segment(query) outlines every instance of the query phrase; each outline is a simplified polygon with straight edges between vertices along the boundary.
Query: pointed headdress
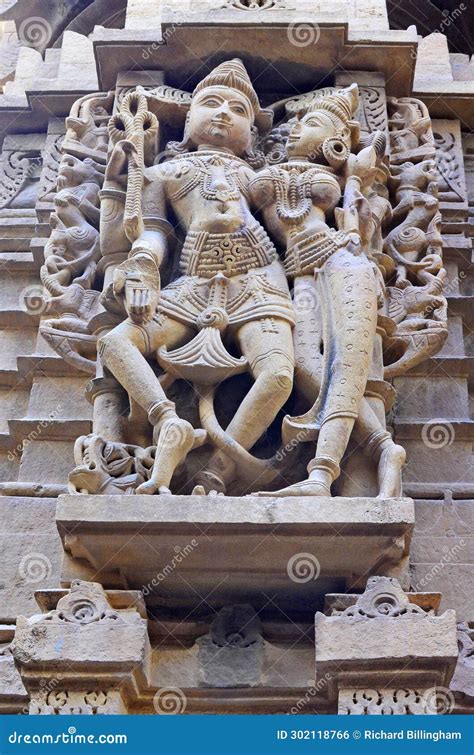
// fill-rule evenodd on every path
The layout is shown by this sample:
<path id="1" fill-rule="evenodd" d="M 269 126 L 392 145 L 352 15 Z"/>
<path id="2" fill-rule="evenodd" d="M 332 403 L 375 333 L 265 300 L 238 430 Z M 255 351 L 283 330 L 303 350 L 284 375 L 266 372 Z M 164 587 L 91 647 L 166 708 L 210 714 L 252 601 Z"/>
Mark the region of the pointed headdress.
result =
<path id="1" fill-rule="evenodd" d="M 155 113 L 158 117 L 163 116 L 174 126 L 183 121 L 192 103 L 192 98 L 205 89 L 211 87 L 227 87 L 244 95 L 249 101 L 255 120 L 255 124 L 260 132 L 264 133 L 271 128 L 273 119 L 273 111 L 261 108 L 258 96 L 252 84 L 249 76 L 241 60 L 236 58 L 220 64 L 199 82 L 192 94 L 166 86 L 160 86 L 150 92 L 144 92 L 148 98 L 150 110 Z"/>

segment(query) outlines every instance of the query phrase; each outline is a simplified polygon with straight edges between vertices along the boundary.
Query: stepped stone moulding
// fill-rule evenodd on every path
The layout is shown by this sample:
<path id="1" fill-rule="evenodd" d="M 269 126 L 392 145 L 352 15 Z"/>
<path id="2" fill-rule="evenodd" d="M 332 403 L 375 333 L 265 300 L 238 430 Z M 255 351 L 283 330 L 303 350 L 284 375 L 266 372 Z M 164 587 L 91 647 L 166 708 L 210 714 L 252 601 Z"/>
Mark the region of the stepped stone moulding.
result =
<path id="1" fill-rule="evenodd" d="M 125 713 L 128 701 L 135 699 L 146 683 L 150 654 L 146 620 L 133 604 L 133 598 L 128 608 L 113 609 L 101 584 L 77 580 L 71 586 L 71 591 L 59 599 L 55 608 L 44 613 L 27 618 L 19 616 L 11 650 L 30 696 L 29 712 L 33 714 L 70 714 Z"/>

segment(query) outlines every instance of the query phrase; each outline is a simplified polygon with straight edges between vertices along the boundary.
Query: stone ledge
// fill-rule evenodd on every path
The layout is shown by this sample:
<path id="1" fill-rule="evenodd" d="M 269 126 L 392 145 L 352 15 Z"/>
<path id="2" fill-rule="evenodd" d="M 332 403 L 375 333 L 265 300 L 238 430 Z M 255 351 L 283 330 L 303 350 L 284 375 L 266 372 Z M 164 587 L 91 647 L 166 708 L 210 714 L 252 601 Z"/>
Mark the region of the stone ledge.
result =
<path id="1" fill-rule="evenodd" d="M 321 605 L 326 592 L 353 587 L 362 588 L 371 574 L 395 575 L 406 582 L 407 554 L 414 521 L 414 508 L 411 499 L 286 498 L 288 499 L 180 496 L 115 496 L 65 495 L 59 497 L 56 518 L 69 566 L 77 559 L 80 566 L 88 565 L 92 579 L 100 572 L 106 585 L 119 575 L 129 589 L 144 589 L 147 604 L 191 608 L 209 598 L 214 606 L 244 600 L 259 608 L 271 602 L 276 611 L 290 608 L 303 615 Z M 63 581 L 66 585 L 70 577 L 63 571 Z"/>

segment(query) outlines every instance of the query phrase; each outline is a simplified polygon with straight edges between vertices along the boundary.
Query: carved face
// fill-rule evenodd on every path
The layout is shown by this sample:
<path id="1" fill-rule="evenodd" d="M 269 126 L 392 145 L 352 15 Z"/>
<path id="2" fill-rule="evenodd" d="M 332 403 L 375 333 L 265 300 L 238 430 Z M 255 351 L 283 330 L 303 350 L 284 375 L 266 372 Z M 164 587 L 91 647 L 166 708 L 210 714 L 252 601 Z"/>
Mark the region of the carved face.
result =
<path id="1" fill-rule="evenodd" d="M 66 187 L 79 186 L 86 182 L 98 182 L 99 178 L 99 174 L 92 160 L 88 157 L 82 161 L 75 157 L 70 155 L 64 155 L 61 161 L 58 173 L 58 189 L 60 190 Z"/>
<path id="2" fill-rule="evenodd" d="M 207 145 L 230 149 L 235 155 L 241 155 L 250 147 L 254 117 L 250 103 L 246 97 L 238 91 L 225 87 L 216 86 L 204 89 L 194 98 L 191 106 L 187 126 L 187 136 L 196 147 Z"/>
<path id="3" fill-rule="evenodd" d="M 318 111 L 308 113 L 295 123 L 288 137 L 287 152 L 290 157 L 299 157 L 311 159 L 315 159 L 319 153 L 321 146 L 326 139 L 336 134 L 336 129 L 334 124 L 326 113 Z"/>

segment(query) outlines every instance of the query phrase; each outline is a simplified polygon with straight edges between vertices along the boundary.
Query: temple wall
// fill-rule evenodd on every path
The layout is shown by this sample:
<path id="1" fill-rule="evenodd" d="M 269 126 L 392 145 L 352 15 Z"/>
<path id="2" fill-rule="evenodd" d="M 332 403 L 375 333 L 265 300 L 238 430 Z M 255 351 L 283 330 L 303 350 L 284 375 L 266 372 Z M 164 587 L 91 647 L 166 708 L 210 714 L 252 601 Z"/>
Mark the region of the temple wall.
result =
<path id="1" fill-rule="evenodd" d="M 41 712 L 55 712 L 39 699 L 26 670 L 21 678 L 7 651 L 19 618 L 38 614 L 38 590 L 42 610 L 56 610 L 57 598 L 70 588 L 73 579 L 103 583 L 107 610 L 125 610 L 125 597 L 137 611 L 136 626 L 125 626 L 140 648 L 139 660 L 125 659 L 127 673 L 147 656 L 147 686 L 133 702 L 108 699 L 112 712 L 153 712 L 153 690 L 170 685 L 189 689 L 188 712 L 255 712 L 244 694 L 235 707 L 225 695 L 219 701 L 222 669 L 206 660 L 213 649 L 211 611 L 182 628 L 167 641 L 184 611 L 180 606 L 175 620 L 171 608 L 152 605 L 147 634 L 141 598 L 129 598 L 136 587 L 124 573 L 93 565 L 86 534 L 58 533 L 56 510 L 59 496 L 68 494 L 68 477 L 75 464 L 74 443 L 92 432 L 93 410 L 84 393 L 91 376 L 65 360 L 42 337 L 39 326 L 52 316 L 45 311 L 40 272 L 48 239 L 66 118 L 77 98 L 98 91 L 107 91 L 128 76 L 132 82 L 179 81 L 181 59 L 186 73 L 181 87 L 191 91 L 206 55 L 213 56 L 215 36 L 223 35 L 223 58 L 238 55 L 243 34 L 249 37 L 242 58 L 258 73 L 256 87 L 269 105 L 274 82 L 279 98 L 288 80 L 286 96 L 293 96 L 302 79 L 317 86 L 347 86 L 346 78 L 378 89 L 380 98 L 414 96 L 426 104 L 432 121 L 441 215 L 442 253 L 447 274 L 448 336 L 440 352 L 392 381 L 398 397 L 388 416 L 388 429 L 407 452 L 401 495 L 414 500 L 415 521 L 407 565 L 382 574 L 399 578 L 406 593 L 442 593 L 440 611 L 455 610 L 457 623 L 474 627 L 474 476 L 473 453 L 474 277 L 472 265 L 472 239 L 474 235 L 474 69 L 468 56 L 450 54 L 443 34 L 420 38 L 414 30 L 390 31 L 385 0 L 333 2 L 270 0 L 254 11 L 238 1 L 128 0 L 123 29 L 99 24 L 87 35 L 66 29 L 58 46 L 47 48 L 44 56 L 34 45 L 26 47 L 11 19 L 3 22 L 0 106 L 1 151 L 0 226 L 0 612 L 0 712 L 19 712 L 33 699 Z M 305 638 L 295 643 L 294 630 L 270 614 L 264 619 L 252 657 L 242 655 L 242 678 L 236 673 L 235 685 L 260 685 L 266 690 L 260 703 L 262 712 L 287 712 L 303 697 L 314 674 L 314 647 L 307 615 L 302 609 Z M 275 30 L 294 18 L 318 31 L 311 48 L 299 37 L 289 43 L 258 84 Z M 452 683 L 453 711 L 474 712 L 472 669 L 462 656 Z M 335 712 L 338 703 L 319 692 L 297 712 Z M 329 580 L 325 594 L 349 592 L 348 584 Z M 185 50 L 193 34 L 200 40 L 195 61 Z M 406 61 L 391 77 L 387 65 L 393 49 L 394 60 Z M 93 661 L 84 664 L 84 684 L 93 677 Z M 236 603 L 246 603 L 244 587 L 235 585 Z M 472 647 L 471 630 L 462 626 L 463 638 Z M 12 677 L 2 687 L 2 663 Z M 248 51 L 262 40 L 262 54 Z M 365 586 L 357 584 L 353 591 L 359 599 Z M 208 699 L 199 698 L 203 688 L 210 690 Z M 86 713 L 95 706 L 80 700 Z M 332 49 L 330 70 L 323 70 Z M 257 679 L 252 677 L 251 667 L 260 669 Z M 312 610 L 324 610 L 324 600 Z M 47 19 L 41 33 L 51 28 Z"/>

